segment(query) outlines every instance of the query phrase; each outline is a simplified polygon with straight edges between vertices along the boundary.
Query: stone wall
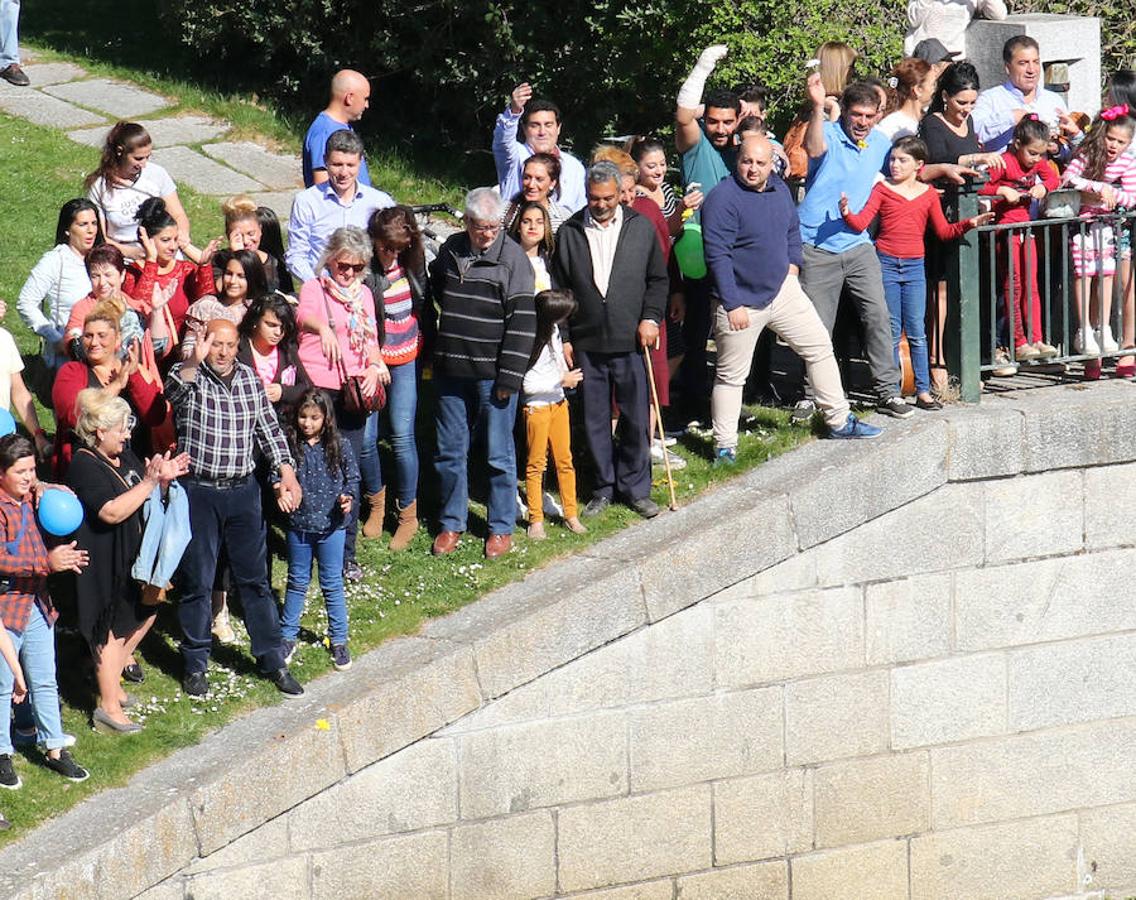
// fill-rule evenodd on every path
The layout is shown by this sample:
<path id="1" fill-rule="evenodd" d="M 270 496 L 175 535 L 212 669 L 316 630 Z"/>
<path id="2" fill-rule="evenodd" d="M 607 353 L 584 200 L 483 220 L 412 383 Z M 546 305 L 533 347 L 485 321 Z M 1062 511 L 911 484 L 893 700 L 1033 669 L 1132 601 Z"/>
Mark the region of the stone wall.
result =
<path id="1" fill-rule="evenodd" d="M 717 898 L 1018 898 L 1133 892 L 1136 877 L 1136 608 L 1128 598 L 1136 554 L 1136 426 L 1132 384 L 1116 383 L 1008 397 L 891 427 L 883 440 L 851 446 L 822 442 L 802 448 L 684 509 L 595 546 L 587 557 L 552 567 L 360 660 L 350 679 L 324 679 L 306 703 L 260 712 L 136 778 L 132 787 L 99 797 L 0 855 L 0 884 L 18 896 L 269 897 L 468 898 L 577 896 L 610 900 Z"/>

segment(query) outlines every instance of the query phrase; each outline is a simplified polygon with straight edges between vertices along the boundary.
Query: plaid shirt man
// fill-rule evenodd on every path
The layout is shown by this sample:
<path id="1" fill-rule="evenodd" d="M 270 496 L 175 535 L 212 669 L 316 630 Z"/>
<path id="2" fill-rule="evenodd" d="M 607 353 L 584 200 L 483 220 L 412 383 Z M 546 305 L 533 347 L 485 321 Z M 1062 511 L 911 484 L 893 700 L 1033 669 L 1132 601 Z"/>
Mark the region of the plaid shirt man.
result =
<path id="1" fill-rule="evenodd" d="M 201 364 L 193 381 L 185 382 L 180 375 L 183 364 L 175 364 L 167 378 L 165 393 L 174 410 L 179 450 L 190 454 L 190 475 L 209 481 L 240 479 L 250 474 L 255 466 L 254 449 L 258 447 L 271 462 L 274 471 L 293 461 L 275 413 L 259 379 L 250 367 L 238 361 L 235 365 L 230 383 L 219 377 L 208 364 Z"/>
<path id="2" fill-rule="evenodd" d="M 8 630 L 18 634 L 24 632 L 34 603 L 39 606 L 49 624 L 53 624 L 58 617 L 47 591 L 47 576 L 50 572 L 48 553 L 38 527 L 30 495 L 19 502 L 0 490 L 0 619 Z"/>

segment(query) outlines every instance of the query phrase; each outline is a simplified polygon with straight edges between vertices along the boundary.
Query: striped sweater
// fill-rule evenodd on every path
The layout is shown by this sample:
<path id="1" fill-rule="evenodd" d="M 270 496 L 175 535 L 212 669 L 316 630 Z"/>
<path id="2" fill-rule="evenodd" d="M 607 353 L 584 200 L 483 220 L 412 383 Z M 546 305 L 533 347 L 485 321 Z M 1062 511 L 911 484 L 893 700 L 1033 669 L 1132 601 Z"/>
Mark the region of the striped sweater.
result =
<path id="1" fill-rule="evenodd" d="M 435 373 L 451 377 L 495 381 L 495 388 L 514 393 L 520 390 L 535 336 L 534 279 L 532 266 L 521 248 L 502 232 L 484 254 L 473 256 L 468 235 L 462 232 L 448 238 L 430 268 L 432 288 L 440 313 L 433 363 Z"/>

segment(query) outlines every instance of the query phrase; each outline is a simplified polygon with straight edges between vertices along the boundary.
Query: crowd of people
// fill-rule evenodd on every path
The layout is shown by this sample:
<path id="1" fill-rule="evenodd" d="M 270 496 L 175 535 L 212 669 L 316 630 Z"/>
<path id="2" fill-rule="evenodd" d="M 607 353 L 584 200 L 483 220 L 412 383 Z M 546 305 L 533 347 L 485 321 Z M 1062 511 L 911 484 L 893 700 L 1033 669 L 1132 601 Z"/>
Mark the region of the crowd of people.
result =
<path id="1" fill-rule="evenodd" d="M 1110 322 L 1111 279 L 1130 275 L 1128 234 L 1098 215 L 1136 205 L 1135 74 L 1114 74 L 1103 112 L 1086 124 L 1043 86 L 1036 41 L 1021 35 L 1005 43 L 1006 82 L 982 90 L 974 67 L 931 36 L 881 80 L 856 71 L 856 53 L 845 44 L 824 43 L 803 82 L 805 102 L 782 141 L 768 131 L 762 86 L 705 89 L 727 48 L 707 47 L 678 90 L 674 130 L 679 179 L 671 181 L 669 144 L 651 135 L 597 147 L 583 161 L 562 145 L 561 110 L 526 83 L 516 85 L 495 125 L 492 141 L 498 184 L 467 193 L 461 229 L 429 255 L 412 210 L 371 183 L 363 141 L 352 127 L 369 108 L 370 82 L 357 71 L 340 72 L 302 147 L 305 188 L 294 200 L 286 234 L 272 211 L 241 195 L 223 203 L 224 238 L 196 247 L 173 179 L 150 156 L 154 144 L 143 126 L 123 121 L 111 128 L 84 194 L 61 207 L 54 244 L 33 267 L 16 304 L 21 318 L 43 343 L 38 357 L 21 360 L 9 333 L 0 330 L 0 404 L 13 409 L 27 433 L 0 437 L 0 616 L 0 707 L 18 700 L 15 735 L 40 743 L 49 766 L 74 781 L 88 774 L 69 754 L 59 717 L 48 574 L 74 573 L 79 630 L 90 648 L 98 687 L 92 725 L 114 735 L 138 731 L 123 682 L 145 677 L 134 655 L 171 583 L 176 586 L 185 694 L 204 698 L 212 641 L 233 641 L 227 595 L 237 590 L 258 668 L 287 698 L 304 694 L 289 670 L 314 562 L 328 615 L 330 652 L 336 670 L 351 666 L 345 583 L 364 577 L 356 547 L 391 530 L 388 551 L 406 552 L 421 527 L 418 427 L 424 409 L 433 415 L 433 474 L 439 497 L 431 553 L 452 554 L 470 531 L 470 471 L 486 482 L 485 558 L 510 553 L 520 506 L 530 540 L 545 540 L 549 507 L 576 534 L 615 501 L 650 519 L 653 465 L 683 466 L 660 419 L 674 396 L 712 421 L 714 465 L 735 465 L 743 394 L 760 334 L 768 327 L 796 354 L 800 395 L 792 419 L 805 424 L 818 412 L 831 439 L 873 439 L 882 429 L 852 414 L 832 340 L 842 297 L 855 311 L 878 411 L 898 419 L 941 409 L 944 246 L 974 227 L 1035 219 L 1038 202 L 1064 182 L 1082 193 L 1091 240 L 1074 239 L 1072 261 L 1088 286 L 1077 351 L 1117 351 Z M 1016 361 L 1056 355 L 1042 333 L 1031 236 L 1002 234 L 1006 328 Z M 85 511 L 76 534 L 46 541 L 35 523 L 38 500 L 51 482 L 69 486 Z M 961 222 L 945 216 L 942 195 L 982 171 L 993 208 Z M 282 605 L 271 591 L 266 529 L 275 520 L 286 534 L 288 574 Z M 0 787 L 19 788 L 8 730 L 0 732 Z M 591 495 L 578 499 L 573 432 L 584 439 Z M 902 395 L 899 348 L 905 336 L 914 374 L 915 402 Z M 55 412 L 53 442 L 37 418 L 34 392 Z M 551 452 L 561 505 L 548 503 L 544 481 Z M 387 440 L 394 469 L 384 472 L 379 440 Z M 1125 314 L 1125 348 L 1136 344 Z"/>

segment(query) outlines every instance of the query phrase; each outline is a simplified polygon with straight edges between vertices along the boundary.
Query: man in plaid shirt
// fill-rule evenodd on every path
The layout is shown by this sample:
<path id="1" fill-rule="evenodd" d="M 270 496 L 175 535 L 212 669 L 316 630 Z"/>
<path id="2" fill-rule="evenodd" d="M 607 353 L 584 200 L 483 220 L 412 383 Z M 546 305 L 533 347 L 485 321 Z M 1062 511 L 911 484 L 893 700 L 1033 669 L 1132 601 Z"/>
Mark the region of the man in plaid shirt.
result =
<path id="1" fill-rule="evenodd" d="M 190 474 L 184 481 L 189 501 L 192 538 L 179 567 L 182 596 L 178 612 L 183 634 L 181 649 L 185 666 L 183 689 L 192 697 L 205 697 L 209 691 L 205 673 L 211 649 L 211 592 L 222 545 L 226 549 L 234 581 L 241 595 L 253 653 L 262 671 L 286 697 L 303 696 L 303 690 L 286 667 L 277 608 L 266 576 L 266 529 L 258 483 L 253 475 L 257 448 L 270 462 L 279 506 L 286 513 L 298 508 L 302 496 L 287 443 L 261 382 L 251 368 L 237 360 L 238 335 L 234 324 L 216 319 L 208 325 L 205 338 L 196 344 L 189 359 L 173 367 L 166 383 L 166 395 L 174 410 L 179 450 L 190 454 Z"/>

